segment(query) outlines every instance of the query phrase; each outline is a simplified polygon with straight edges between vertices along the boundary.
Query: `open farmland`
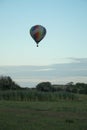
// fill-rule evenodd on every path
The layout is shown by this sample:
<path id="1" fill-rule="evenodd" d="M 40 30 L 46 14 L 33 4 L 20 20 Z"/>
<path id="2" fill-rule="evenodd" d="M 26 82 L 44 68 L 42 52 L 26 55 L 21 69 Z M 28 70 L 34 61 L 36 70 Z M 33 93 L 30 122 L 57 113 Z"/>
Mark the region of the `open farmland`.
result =
<path id="1" fill-rule="evenodd" d="M 0 103 L 0 130 L 49 130 L 47 129 L 52 130 L 87 130 L 87 96 L 81 95 L 79 96 L 79 100 L 68 100 L 50 101 L 13 101 L 9 101 L 1 100 Z"/>

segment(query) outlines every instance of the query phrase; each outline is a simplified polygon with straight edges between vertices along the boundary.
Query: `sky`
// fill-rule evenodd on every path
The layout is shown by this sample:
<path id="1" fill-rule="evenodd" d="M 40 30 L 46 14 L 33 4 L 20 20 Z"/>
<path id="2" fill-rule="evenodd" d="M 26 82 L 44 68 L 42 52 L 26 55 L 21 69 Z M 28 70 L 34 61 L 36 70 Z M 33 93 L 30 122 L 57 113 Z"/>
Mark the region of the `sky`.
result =
<path id="1" fill-rule="evenodd" d="M 56 83 L 58 82 L 55 78 L 55 77 L 60 79 L 59 82 L 63 83 L 64 81 L 68 83 L 69 79 L 75 81 L 82 81 L 86 82 L 87 80 L 86 73 L 87 67 L 87 0 L 50 0 L 43 0 L 45 1 L 37 0 L 38 1 L 32 0 L 0 0 L 0 68 L 0 75 L 6 74 L 9 74 L 12 76 L 14 80 L 19 81 L 19 85 L 27 75 L 26 81 L 29 76 L 33 77 L 27 83 L 32 81 L 36 83 L 40 81 L 44 81 L 46 79 L 51 80 Z M 47 33 L 44 39 L 39 43 L 39 47 L 36 47 L 36 43 L 35 42 L 30 35 L 30 28 L 35 25 L 37 25 L 37 24 L 41 25 L 45 27 L 47 31 Z M 16 74 L 16 76 L 14 76 L 14 71 L 9 71 L 13 69 L 8 66 L 16 66 L 13 70 L 17 69 Z M 20 68 L 24 70 L 25 75 L 26 76 L 21 79 L 21 77 L 23 73 L 21 75 Z M 26 71 L 26 67 L 29 70 L 30 70 L 31 67 L 32 72 L 28 71 Z M 8 68 L 8 73 L 7 72 L 5 68 L 7 65 L 9 69 Z M 73 73 L 72 75 L 72 67 L 74 63 Z M 16 78 L 18 72 L 20 76 Z M 65 72 L 62 67 L 65 67 Z M 79 73 L 78 74 L 77 69 L 79 69 Z M 65 76 L 61 74 L 66 73 Z M 35 73 L 37 77 L 36 79 L 35 77 Z M 41 80 L 41 74 L 43 78 Z M 48 75 L 48 78 L 45 77 Z M 69 71 L 68 75 L 67 71 Z M 55 70 L 56 68 L 56 71 L 52 71 Z M 84 67 L 85 64 L 85 69 Z M 84 70 L 83 72 L 81 71 Z M 53 77 L 51 76 L 54 75 Z"/>

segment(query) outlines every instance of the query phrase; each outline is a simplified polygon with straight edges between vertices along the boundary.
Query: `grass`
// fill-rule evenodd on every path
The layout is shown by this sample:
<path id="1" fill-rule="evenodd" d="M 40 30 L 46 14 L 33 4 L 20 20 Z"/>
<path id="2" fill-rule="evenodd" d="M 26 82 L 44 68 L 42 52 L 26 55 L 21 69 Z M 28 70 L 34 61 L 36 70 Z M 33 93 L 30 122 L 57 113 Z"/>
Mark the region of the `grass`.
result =
<path id="1" fill-rule="evenodd" d="M 43 101 L 9 101 L 1 100 L 0 103 L 0 130 L 87 130 L 87 96 L 85 95 L 86 96 L 81 95 L 80 100 L 60 100 L 52 102 L 47 101 L 41 102 Z"/>

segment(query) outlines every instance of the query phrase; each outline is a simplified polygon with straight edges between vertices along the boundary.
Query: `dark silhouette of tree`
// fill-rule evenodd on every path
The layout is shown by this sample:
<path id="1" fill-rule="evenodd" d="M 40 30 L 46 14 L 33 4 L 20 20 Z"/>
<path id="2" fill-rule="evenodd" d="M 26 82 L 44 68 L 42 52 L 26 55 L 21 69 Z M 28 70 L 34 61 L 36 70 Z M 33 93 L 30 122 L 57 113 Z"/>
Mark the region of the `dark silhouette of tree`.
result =
<path id="1" fill-rule="evenodd" d="M 9 76 L 0 76 L 0 90 L 6 90 L 13 89 L 13 90 L 17 89 L 21 89 L 21 87 L 13 81 L 12 80 Z"/>
<path id="2" fill-rule="evenodd" d="M 36 87 L 36 88 L 38 91 L 42 91 L 47 92 L 52 91 L 52 86 L 50 82 L 43 82 L 39 83 Z"/>
<path id="3" fill-rule="evenodd" d="M 78 93 L 78 89 L 74 87 L 72 90 L 72 93 Z"/>

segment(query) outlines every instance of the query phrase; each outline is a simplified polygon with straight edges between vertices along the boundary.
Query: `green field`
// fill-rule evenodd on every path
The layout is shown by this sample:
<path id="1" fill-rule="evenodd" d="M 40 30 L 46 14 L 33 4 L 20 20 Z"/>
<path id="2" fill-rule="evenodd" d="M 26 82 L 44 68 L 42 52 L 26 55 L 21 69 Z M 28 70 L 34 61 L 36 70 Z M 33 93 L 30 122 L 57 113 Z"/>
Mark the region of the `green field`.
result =
<path id="1" fill-rule="evenodd" d="M 80 96 L 79 100 L 60 100 L 55 102 L 49 101 L 48 102 L 44 101 L 43 102 L 41 101 L 9 101 L 1 100 L 0 103 L 0 130 L 87 130 L 87 96 Z"/>

